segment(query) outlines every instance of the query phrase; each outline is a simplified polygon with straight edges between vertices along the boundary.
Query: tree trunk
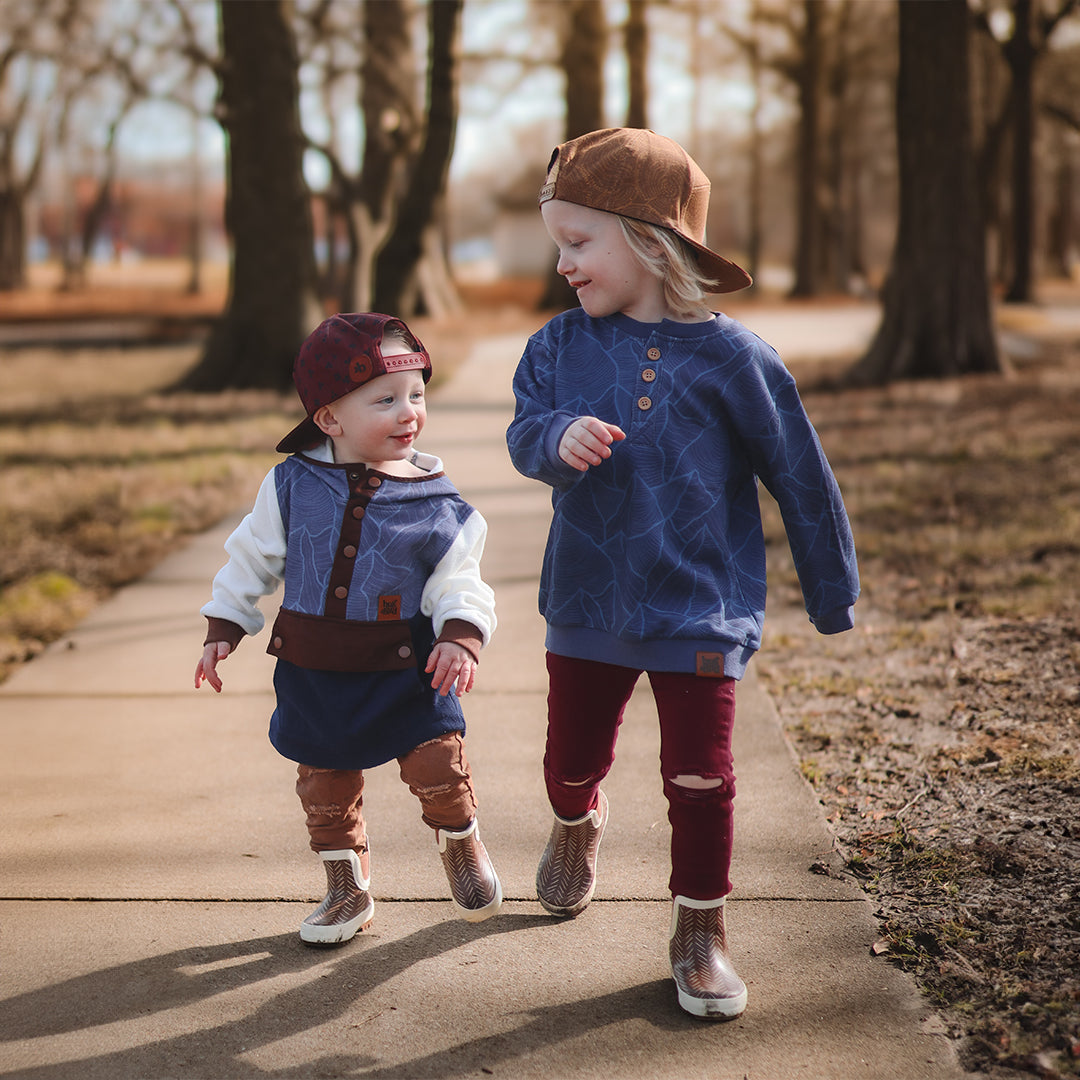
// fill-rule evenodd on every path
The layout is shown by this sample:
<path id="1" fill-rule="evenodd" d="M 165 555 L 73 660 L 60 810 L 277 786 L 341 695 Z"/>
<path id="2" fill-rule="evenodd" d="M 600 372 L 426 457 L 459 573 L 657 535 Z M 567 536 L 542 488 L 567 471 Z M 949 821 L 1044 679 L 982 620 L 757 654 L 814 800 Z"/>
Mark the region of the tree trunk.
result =
<path id="1" fill-rule="evenodd" d="M 900 198 L 898 232 L 889 278 L 885 286 L 883 321 L 869 350 L 852 371 L 855 381 L 880 384 L 904 378 L 928 378 L 1000 370 L 991 320 L 981 207 L 976 183 L 970 119 L 968 11 L 965 0 L 944 0 L 931 4 L 900 1 L 897 104 Z"/>
<path id="2" fill-rule="evenodd" d="M 25 199 L 21 189 L 0 189 L 0 291 L 14 290 L 23 287 L 26 278 L 25 259 Z"/>
<path id="3" fill-rule="evenodd" d="M 440 302 L 423 288 L 429 280 L 445 282 L 449 275 L 441 269 L 418 277 L 419 264 L 423 258 L 446 261 L 441 242 L 432 243 L 432 230 L 436 228 L 444 197 L 455 138 L 458 109 L 458 41 L 463 0 L 439 0 L 430 5 L 430 66 L 426 133 L 423 146 L 413 168 L 408 188 L 398 208 L 396 225 L 377 259 L 374 288 L 374 305 L 377 310 L 406 317 L 438 308 Z"/>
<path id="4" fill-rule="evenodd" d="M 1033 39 L 1033 0 L 1014 0 L 1014 32 L 1004 48 L 1012 79 L 1013 134 L 1012 185 L 1013 276 L 1005 298 L 1006 302 L 1031 302 L 1033 289 L 1032 264 L 1034 245 L 1033 164 L 1033 145 L 1035 124 L 1033 83 L 1037 47 Z"/>
<path id="5" fill-rule="evenodd" d="M 1075 196 L 1077 172 L 1074 166 L 1072 151 L 1067 138 L 1060 137 L 1058 147 L 1058 160 L 1056 165 L 1054 183 L 1054 200 L 1048 228 L 1049 248 L 1049 259 L 1054 275 L 1067 279 L 1071 277 L 1071 261 L 1074 257 L 1074 238 L 1076 234 L 1075 217 Z"/>
<path id="6" fill-rule="evenodd" d="M 798 95 L 800 108 L 797 164 L 797 230 L 795 260 L 795 279 L 791 292 L 791 297 L 809 297 L 817 294 L 820 289 L 820 273 L 822 229 L 819 198 L 820 170 L 821 53 L 822 49 L 819 0 L 804 0 L 804 32 L 803 53 L 798 82 Z"/>
<path id="7" fill-rule="evenodd" d="M 285 388 L 291 385 L 292 364 L 300 345 L 322 314 L 318 300 L 310 196 L 302 171 L 303 139 L 298 112 L 298 59 L 285 0 L 247 0 L 243 3 L 219 0 L 223 60 L 220 101 L 228 144 L 228 183 L 226 197 L 226 223 L 233 249 L 228 307 L 212 333 L 201 361 L 180 383 L 181 388 L 206 391 L 234 388 Z"/>
<path id="8" fill-rule="evenodd" d="M 373 303 L 377 259 L 395 223 L 395 207 L 404 190 L 409 167 L 420 149 L 420 111 L 417 91 L 418 75 L 414 50 L 410 6 L 402 0 L 384 0 L 363 5 L 362 12 L 365 49 L 362 65 L 360 103 L 364 121 L 364 148 L 358 181 L 348 184 L 348 225 L 351 248 L 348 299 L 353 311 L 366 311 L 377 305 Z"/>
<path id="9" fill-rule="evenodd" d="M 760 39 L 760 11 L 759 0 L 752 0 L 748 52 L 753 100 L 750 118 L 750 141 L 749 186 L 748 195 L 749 215 L 747 249 L 748 255 L 747 269 L 754 281 L 754 291 L 759 288 L 758 282 L 762 261 L 764 230 L 764 202 L 763 195 L 764 157 L 764 139 L 762 117 L 763 84 Z"/>
<path id="10" fill-rule="evenodd" d="M 648 80 L 647 62 L 648 58 L 648 35 L 647 16 L 648 0 L 629 0 L 627 21 L 625 28 L 625 50 L 628 78 L 628 105 L 626 126 L 633 128 L 647 128 Z"/>
<path id="11" fill-rule="evenodd" d="M 564 140 L 569 140 L 603 127 L 603 74 L 607 49 L 607 28 L 604 5 L 596 0 L 573 0 L 561 6 L 565 16 L 560 64 L 564 75 L 566 106 Z M 542 309 L 566 310 L 577 305 L 576 295 L 562 276 L 555 272 L 554 261 L 540 303 Z"/>

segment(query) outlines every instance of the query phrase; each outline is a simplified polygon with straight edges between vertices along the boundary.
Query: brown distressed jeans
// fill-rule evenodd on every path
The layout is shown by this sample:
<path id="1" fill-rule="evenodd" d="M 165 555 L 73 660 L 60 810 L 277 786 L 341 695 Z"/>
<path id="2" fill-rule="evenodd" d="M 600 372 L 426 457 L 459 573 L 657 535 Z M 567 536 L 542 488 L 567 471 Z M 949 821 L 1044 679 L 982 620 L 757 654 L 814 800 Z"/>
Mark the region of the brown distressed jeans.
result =
<path id="1" fill-rule="evenodd" d="M 452 732 L 420 745 L 398 760 L 401 778 L 421 803 L 423 821 L 433 828 L 457 831 L 465 828 L 476 814 L 477 805 L 461 732 Z M 362 812 L 364 779 L 362 770 L 321 769 L 300 764 L 296 789 L 306 816 L 312 851 L 353 849 L 361 853 L 367 849 L 366 830 Z"/>

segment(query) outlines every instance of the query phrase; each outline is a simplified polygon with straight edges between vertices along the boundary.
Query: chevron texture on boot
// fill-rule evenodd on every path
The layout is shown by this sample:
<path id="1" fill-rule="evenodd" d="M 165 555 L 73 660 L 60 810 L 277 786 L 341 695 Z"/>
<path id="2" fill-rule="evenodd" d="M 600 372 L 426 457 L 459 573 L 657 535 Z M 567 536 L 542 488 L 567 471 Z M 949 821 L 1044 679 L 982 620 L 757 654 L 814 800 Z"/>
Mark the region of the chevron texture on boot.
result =
<path id="1" fill-rule="evenodd" d="M 475 817 L 466 829 L 459 831 L 439 830 L 438 840 L 440 856 L 445 870 L 455 906 L 466 921 L 475 922 L 483 921 L 497 914 L 502 902 L 502 887 L 486 849 L 480 839 Z"/>
<path id="2" fill-rule="evenodd" d="M 548 843 L 538 867 L 536 883 L 538 897 L 542 906 L 552 914 L 567 917 L 574 917 L 584 910 L 591 900 L 595 891 L 597 854 L 608 816 L 608 803 L 605 794 L 600 790 L 596 807 L 580 819 L 568 821 L 556 815 Z"/>
<path id="3" fill-rule="evenodd" d="M 374 903 L 369 891 L 369 880 L 364 876 L 360 858 L 354 850 L 320 851 L 327 878 L 327 894 L 317 908 L 302 921 L 300 929 L 301 939 L 309 944 L 326 945 L 347 941 L 359 931 L 367 928 L 372 923 Z"/>
<path id="4" fill-rule="evenodd" d="M 669 946 L 672 973 L 676 984 L 680 1007 L 694 1016 L 716 1019 L 732 1019 L 742 1014 L 746 1007 L 747 993 L 745 985 L 733 969 L 727 951 L 723 899 L 702 902 L 677 895 L 674 901 Z"/>

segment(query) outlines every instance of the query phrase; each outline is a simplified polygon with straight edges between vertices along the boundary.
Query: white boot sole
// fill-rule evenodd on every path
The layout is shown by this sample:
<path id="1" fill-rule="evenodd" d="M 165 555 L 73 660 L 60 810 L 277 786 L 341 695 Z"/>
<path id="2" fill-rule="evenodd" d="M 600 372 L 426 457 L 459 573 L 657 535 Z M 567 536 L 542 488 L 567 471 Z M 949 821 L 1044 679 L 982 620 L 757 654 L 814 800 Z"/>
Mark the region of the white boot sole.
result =
<path id="1" fill-rule="evenodd" d="M 374 902 L 370 902 L 360 914 L 347 922 L 338 924 L 315 924 L 301 923 L 299 934 L 302 940 L 308 944 L 327 945 L 348 941 L 361 931 L 368 928 L 373 920 Z"/>

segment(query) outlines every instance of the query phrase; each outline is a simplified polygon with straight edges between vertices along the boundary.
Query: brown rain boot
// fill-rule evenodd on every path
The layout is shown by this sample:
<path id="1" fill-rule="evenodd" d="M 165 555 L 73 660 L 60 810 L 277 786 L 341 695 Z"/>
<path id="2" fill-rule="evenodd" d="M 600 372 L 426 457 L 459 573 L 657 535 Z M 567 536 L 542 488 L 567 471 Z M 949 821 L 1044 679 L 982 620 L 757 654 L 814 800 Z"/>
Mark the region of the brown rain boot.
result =
<path id="1" fill-rule="evenodd" d="M 477 821 L 475 817 L 465 829 L 460 831 L 438 830 L 437 837 L 440 855 L 451 890 L 454 904 L 463 918 L 470 922 L 481 922 L 497 914 L 502 903 L 502 889 L 501 884 L 479 835 Z"/>
<path id="2" fill-rule="evenodd" d="M 345 849 L 318 852 L 325 868 L 328 892 L 320 904 L 300 925 L 300 937 L 305 942 L 318 945 L 332 944 L 349 940 L 359 931 L 368 928 L 373 918 L 374 903 L 369 891 L 369 877 L 364 874 L 364 866 L 368 861 L 368 852 L 364 851 L 363 862 L 354 850 Z"/>
<path id="3" fill-rule="evenodd" d="M 600 790 L 596 807 L 579 819 L 568 821 L 556 815 L 548 843 L 539 863 L 536 881 L 538 898 L 545 909 L 555 915 L 573 917 L 582 912 L 592 899 L 596 884 L 596 862 L 598 849 L 608 817 L 608 803 L 605 794 Z"/>
<path id="4" fill-rule="evenodd" d="M 690 899 L 681 895 L 675 897 L 669 939 L 669 955 L 680 1006 L 694 1016 L 718 1019 L 733 1019 L 746 1009 L 747 993 L 746 986 L 735 972 L 727 955 L 723 898 L 705 901 Z"/>

